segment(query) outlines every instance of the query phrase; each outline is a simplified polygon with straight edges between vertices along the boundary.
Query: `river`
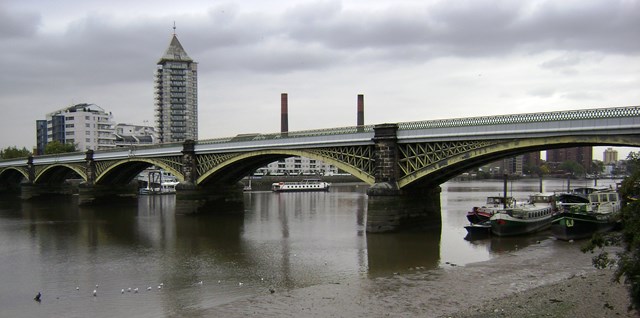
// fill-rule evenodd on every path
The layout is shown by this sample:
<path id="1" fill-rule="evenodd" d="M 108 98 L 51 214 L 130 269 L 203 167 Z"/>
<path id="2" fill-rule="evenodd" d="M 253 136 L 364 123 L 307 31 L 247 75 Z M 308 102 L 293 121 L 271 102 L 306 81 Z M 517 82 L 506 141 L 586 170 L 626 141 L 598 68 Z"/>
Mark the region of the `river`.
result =
<path id="1" fill-rule="evenodd" d="M 255 192 L 245 193 L 245 213 L 175 215 L 175 196 L 140 196 L 136 202 L 97 207 L 78 207 L 73 198 L 39 202 L 25 202 L 9 197 L 0 197 L 0 317 L 208 317 L 219 311 L 228 313 L 245 306 L 255 298 L 273 293 L 279 295 L 317 286 L 366 286 L 370 281 L 409 274 L 420 270 L 423 278 L 437 283 L 441 276 L 432 274 L 452 266 L 470 266 L 475 263 L 498 264 L 501 256 L 542 241 L 547 250 L 564 249 L 565 245 L 554 244 L 548 232 L 513 238 L 491 238 L 471 241 L 465 239 L 466 212 L 473 206 L 480 204 L 490 195 L 502 195 L 502 181 L 451 181 L 441 185 L 442 228 L 425 233 L 370 234 L 365 233 L 367 187 L 359 184 L 335 185 L 330 192 L 288 193 Z M 509 181 L 509 194 L 522 202 L 539 187 L 537 180 Z M 566 180 L 544 180 L 545 191 L 563 191 L 566 187 Z M 266 306 L 265 316 L 279 316 L 279 308 Z M 593 181 L 572 181 L 571 187 L 591 185 Z M 42 295 L 41 303 L 32 300 L 39 291 Z M 612 180 L 600 180 L 598 185 L 610 185 Z"/>

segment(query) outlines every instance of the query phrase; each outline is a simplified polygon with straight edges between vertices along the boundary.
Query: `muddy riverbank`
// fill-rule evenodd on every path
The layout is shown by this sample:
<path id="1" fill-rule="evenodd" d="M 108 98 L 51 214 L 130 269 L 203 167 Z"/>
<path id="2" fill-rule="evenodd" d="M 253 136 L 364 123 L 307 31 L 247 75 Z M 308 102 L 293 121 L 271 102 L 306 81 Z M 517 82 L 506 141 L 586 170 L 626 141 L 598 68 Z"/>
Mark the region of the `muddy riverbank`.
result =
<path id="1" fill-rule="evenodd" d="M 249 316 L 272 317 L 455 317 L 518 317 L 522 316 L 585 317 L 601 317 L 605 316 L 636 317 L 635 313 L 627 311 L 628 299 L 624 286 L 610 282 L 612 270 L 598 271 L 591 266 L 591 255 L 579 252 L 579 243 L 569 243 L 548 239 L 526 248 L 509 252 L 488 261 L 459 266 L 445 262 L 440 268 L 429 270 L 410 268 L 386 277 L 370 278 L 364 277 L 359 281 L 347 283 L 338 282 L 290 290 L 277 290 L 272 294 L 265 287 L 265 295 L 237 301 L 208 309 L 204 312 L 205 316 L 243 317 Z"/>

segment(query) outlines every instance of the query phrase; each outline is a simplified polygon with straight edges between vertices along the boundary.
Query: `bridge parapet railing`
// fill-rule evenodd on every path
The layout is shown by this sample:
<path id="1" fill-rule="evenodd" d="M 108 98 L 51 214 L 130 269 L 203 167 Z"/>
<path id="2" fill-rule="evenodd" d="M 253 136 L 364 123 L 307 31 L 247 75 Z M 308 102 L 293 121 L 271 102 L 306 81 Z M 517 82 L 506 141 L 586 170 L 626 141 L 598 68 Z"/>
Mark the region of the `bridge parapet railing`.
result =
<path id="1" fill-rule="evenodd" d="M 354 126 L 334 128 L 321 129 L 298 131 L 294 131 L 263 134 L 259 133 L 249 134 L 242 134 L 231 137 L 213 139 L 199 140 L 197 144 L 211 144 L 233 142 L 249 141 L 270 140 L 290 138 L 312 137 L 323 136 L 338 135 L 368 132 L 373 132 L 374 125 L 367 125 L 365 126 Z"/>
<path id="2" fill-rule="evenodd" d="M 461 118 L 422 121 L 399 123 L 399 130 L 405 130 L 458 127 L 490 125 L 531 123 L 556 121 L 579 120 L 630 117 L 640 117 L 640 106 L 631 106 L 628 107 L 604 108 L 562 111 L 503 115 Z"/>

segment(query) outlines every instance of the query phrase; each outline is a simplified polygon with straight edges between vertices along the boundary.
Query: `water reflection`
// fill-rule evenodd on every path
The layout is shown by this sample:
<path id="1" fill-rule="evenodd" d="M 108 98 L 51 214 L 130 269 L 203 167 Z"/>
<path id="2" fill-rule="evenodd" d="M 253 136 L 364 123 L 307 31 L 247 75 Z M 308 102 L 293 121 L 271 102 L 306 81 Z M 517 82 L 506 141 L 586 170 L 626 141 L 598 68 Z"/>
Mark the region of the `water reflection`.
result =
<path id="1" fill-rule="evenodd" d="M 549 231 L 541 231 L 543 232 L 533 233 L 525 236 L 501 237 L 493 235 L 475 236 L 471 236 L 467 235 L 465 238 L 471 245 L 477 248 L 481 247 L 494 254 L 501 254 L 514 251 L 533 245 L 538 244 L 542 241 L 553 237 Z"/>
<path id="2" fill-rule="evenodd" d="M 244 211 L 219 214 L 214 208 L 208 213 L 193 215 L 176 214 L 176 202 L 174 196 L 142 196 L 133 204 L 87 207 L 78 207 L 75 199 L 40 202 L 23 202 L 12 198 L 0 197 L 0 267 L 3 283 L 0 287 L 2 314 L 12 317 L 57 316 L 133 317 L 198 316 L 208 308 L 246 297 L 268 293 L 268 288 L 291 289 L 319 284 L 348 283 L 359 279 L 404 273 L 415 268 L 429 270 L 448 262 L 460 265 L 490 259 L 492 255 L 509 252 L 548 238 L 544 232 L 531 236 L 511 238 L 492 237 L 479 240 L 465 240 L 466 213 L 470 207 L 501 191 L 502 183 L 498 182 L 449 183 L 442 186 L 442 227 L 423 233 L 365 234 L 367 199 L 364 186 L 334 186 L 330 192 L 306 193 L 283 193 L 259 192 L 246 194 Z M 516 198 L 525 198 L 538 184 L 534 182 L 514 184 L 511 191 Z M 139 287 L 145 293 L 121 295 L 120 290 L 129 287 Z M 43 303 L 33 307 L 33 297 L 37 291 L 43 291 Z M 100 283 L 99 297 L 95 298 L 88 293 Z M 165 287 L 160 290 L 154 287 L 162 282 Z M 146 292 L 147 286 L 154 286 L 153 292 Z"/>
<path id="3" fill-rule="evenodd" d="M 370 277 L 382 276 L 387 275 L 391 272 L 396 273 L 401 272 L 405 272 L 410 269 L 432 269 L 438 267 L 440 259 L 440 244 L 441 228 L 434 228 L 425 233 L 404 233 L 382 234 L 367 234 L 367 241 L 368 271 Z"/>

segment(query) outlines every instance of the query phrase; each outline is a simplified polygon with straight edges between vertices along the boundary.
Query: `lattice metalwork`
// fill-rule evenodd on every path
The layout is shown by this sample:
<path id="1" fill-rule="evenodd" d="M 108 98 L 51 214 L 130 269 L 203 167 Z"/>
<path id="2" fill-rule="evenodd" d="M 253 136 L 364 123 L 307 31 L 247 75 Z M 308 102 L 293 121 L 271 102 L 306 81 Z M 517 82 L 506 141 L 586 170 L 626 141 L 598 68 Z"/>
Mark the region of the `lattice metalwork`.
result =
<path id="1" fill-rule="evenodd" d="M 10 168 L 0 168 L 0 175 L 6 171 L 9 170 L 16 170 L 20 172 L 26 178 L 28 178 L 28 171 L 27 167 L 12 167 Z"/>
<path id="2" fill-rule="evenodd" d="M 399 130 L 423 129 L 434 128 L 473 126 L 504 124 L 515 124 L 575 120 L 613 118 L 636 117 L 640 116 L 640 106 L 627 107 L 605 108 L 562 111 L 538 113 L 518 114 L 476 117 L 423 121 L 399 123 Z"/>
<path id="3" fill-rule="evenodd" d="M 35 175 L 36 179 L 39 179 L 43 172 L 48 169 L 52 167 L 59 166 L 66 167 L 74 171 L 80 175 L 81 177 L 86 179 L 87 175 L 87 170 L 86 166 L 83 161 L 82 163 L 69 163 L 59 164 L 43 165 L 39 165 L 34 167 Z"/>
<path id="4" fill-rule="evenodd" d="M 366 145 L 362 146 L 348 146 L 313 149 L 307 150 L 308 152 L 316 154 L 322 157 L 329 158 L 334 160 L 351 166 L 367 175 L 373 176 L 374 172 L 374 163 L 373 158 L 374 150 L 374 146 L 370 145 Z"/>
<path id="5" fill-rule="evenodd" d="M 207 172 L 213 169 L 222 163 L 227 161 L 239 155 L 240 154 L 234 153 L 223 153 L 221 154 L 210 154 L 200 155 L 196 156 L 197 162 L 197 168 L 198 176 L 202 176 Z"/>
<path id="6" fill-rule="evenodd" d="M 169 156 L 167 157 L 141 158 L 137 157 L 125 160 L 115 160 L 95 161 L 96 171 L 95 170 L 96 176 L 101 176 L 104 172 L 108 170 L 115 165 L 121 164 L 128 161 L 140 161 L 147 162 L 151 164 L 169 167 L 172 173 L 180 173 L 182 170 L 182 165 L 183 165 L 181 156 Z"/>
<path id="7" fill-rule="evenodd" d="M 121 160 L 108 160 L 106 161 L 96 161 L 95 163 L 95 167 L 96 169 L 95 174 L 96 176 L 100 176 L 112 166 L 122 162 Z"/>
<path id="8" fill-rule="evenodd" d="M 424 143 L 398 144 L 399 154 L 399 158 L 398 162 L 400 169 L 400 176 L 401 178 L 433 164 L 452 157 L 458 155 L 477 149 L 493 145 L 499 143 L 496 141 L 453 141 L 449 142 L 430 142 Z"/>
<path id="9" fill-rule="evenodd" d="M 169 167 L 175 171 L 176 172 L 182 172 L 182 165 L 183 167 L 182 156 L 177 155 L 179 156 L 158 157 L 154 158 L 150 158 L 152 161 L 164 164 L 165 166 Z"/>

